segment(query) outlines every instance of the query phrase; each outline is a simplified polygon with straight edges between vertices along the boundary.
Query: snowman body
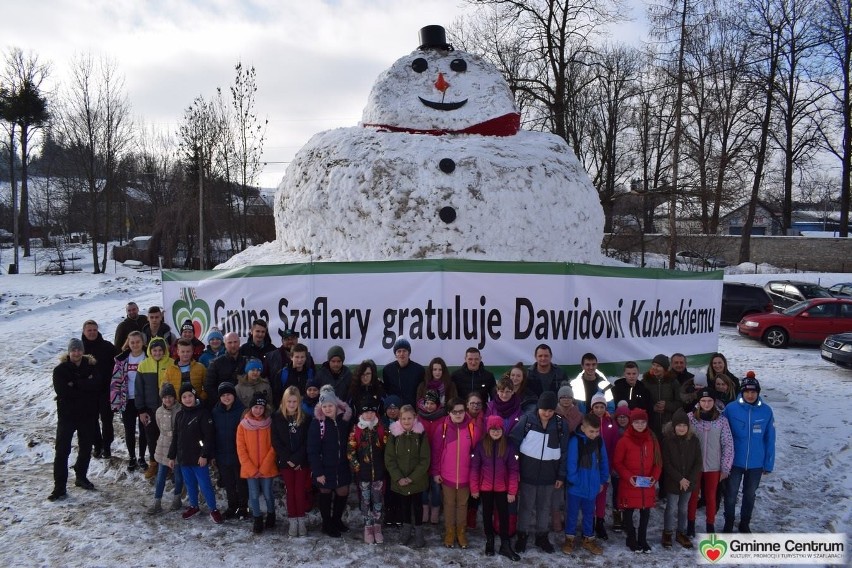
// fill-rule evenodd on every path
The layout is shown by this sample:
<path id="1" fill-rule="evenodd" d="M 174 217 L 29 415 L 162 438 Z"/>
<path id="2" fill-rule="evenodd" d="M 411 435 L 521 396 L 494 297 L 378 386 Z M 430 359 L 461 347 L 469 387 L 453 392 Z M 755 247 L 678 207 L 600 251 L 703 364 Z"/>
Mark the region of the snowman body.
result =
<path id="1" fill-rule="evenodd" d="M 508 85 L 498 70 L 482 58 L 446 47 L 442 49 L 419 49 L 393 63 L 375 82 L 359 126 L 317 133 L 294 157 L 274 197 L 277 241 L 233 258 L 226 265 L 308 261 L 349 261 L 442 258 L 600 263 L 603 215 L 598 196 L 581 164 L 564 140 L 550 134 L 520 130 L 520 116 Z"/>

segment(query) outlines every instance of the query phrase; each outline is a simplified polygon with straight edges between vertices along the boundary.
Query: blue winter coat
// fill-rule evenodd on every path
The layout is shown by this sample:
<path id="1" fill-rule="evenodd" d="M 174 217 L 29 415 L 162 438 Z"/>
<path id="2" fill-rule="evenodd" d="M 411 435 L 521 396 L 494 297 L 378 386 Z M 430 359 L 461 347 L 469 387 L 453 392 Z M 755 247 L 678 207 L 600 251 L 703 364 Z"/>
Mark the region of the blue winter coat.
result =
<path id="1" fill-rule="evenodd" d="M 600 486 L 609 481 L 609 464 L 605 445 L 600 437 L 592 442 L 579 429 L 569 440 L 567 449 L 566 464 L 566 477 L 567 493 L 585 499 L 594 499 L 600 491 Z M 582 467 L 580 457 L 581 448 L 587 444 L 599 445 L 599 451 L 590 451 L 589 456 L 591 460 L 590 467 Z"/>
<path id="2" fill-rule="evenodd" d="M 320 404 L 316 406 L 314 412 L 314 418 L 311 422 L 308 431 L 307 451 L 313 482 L 318 488 L 332 490 L 342 486 L 348 486 L 351 482 L 351 472 L 347 454 L 347 446 L 352 414 L 351 408 L 343 402 L 338 402 L 338 408 L 339 412 L 335 421 L 322 415 Z M 317 483 L 317 477 L 325 476 L 325 485 Z"/>
<path id="3" fill-rule="evenodd" d="M 747 403 L 740 394 L 735 400 L 726 406 L 723 414 L 728 420 L 733 438 L 734 452 L 733 466 L 748 469 L 762 469 L 766 472 L 773 472 L 775 455 L 775 435 L 774 418 L 772 409 L 759 397 L 754 405 Z"/>
<path id="4" fill-rule="evenodd" d="M 534 485 L 553 485 L 557 481 L 564 481 L 566 469 L 565 460 L 565 440 L 569 433 L 561 418 L 556 414 L 550 419 L 545 429 L 536 410 L 522 416 L 517 424 L 509 434 L 509 439 L 519 451 L 520 482 Z"/>
<path id="5" fill-rule="evenodd" d="M 221 401 L 216 403 L 212 411 L 212 416 L 215 433 L 215 459 L 219 465 L 239 465 L 236 444 L 236 434 L 238 426 L 245 410 L 243 403 L 236 396 L 230 409 L 226 410 Z"/>

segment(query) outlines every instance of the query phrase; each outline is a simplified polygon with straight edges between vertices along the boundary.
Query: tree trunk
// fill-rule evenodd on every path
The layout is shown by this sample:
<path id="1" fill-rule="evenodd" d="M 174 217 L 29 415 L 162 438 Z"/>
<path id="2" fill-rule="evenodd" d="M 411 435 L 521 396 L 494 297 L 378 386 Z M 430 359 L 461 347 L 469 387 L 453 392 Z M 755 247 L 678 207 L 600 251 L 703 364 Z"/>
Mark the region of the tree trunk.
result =
<path id="1" fill-rule="evenodd" d="M 24 257 L 28 257 L 31 255 L 30 242 L 31 233 L 30 229 L 29 216 L 28 175 L 27 155 L 28 149 L 28 128 L 24 123 L 20 125 L 21 157 L 22 161 L 20 203 L 19 218 L 19 226 L 24 242 Z"/>

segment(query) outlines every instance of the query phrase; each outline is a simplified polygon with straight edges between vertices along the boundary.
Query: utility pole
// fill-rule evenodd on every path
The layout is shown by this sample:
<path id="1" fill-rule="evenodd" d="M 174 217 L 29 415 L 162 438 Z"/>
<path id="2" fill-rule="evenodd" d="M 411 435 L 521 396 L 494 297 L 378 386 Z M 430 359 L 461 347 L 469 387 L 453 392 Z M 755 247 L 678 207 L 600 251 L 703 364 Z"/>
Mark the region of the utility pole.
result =
<path id="1" fill-rule="evenodd" d="M 679 155 L 682 124 L 683 85 L 684 79 L 684 61 L 686 26 L 688 0 L 683 0 L 682 7 L 679 51 L 677 77 L 677 91 L 675 111 L 675 129 L 673 138 L 672 159 L 672 178 L 671 197 L 669 205 L 669 230 L 670 234 L 669 247 L 669 268 L 674 270 L 676 261 L 676 210 L 679 179 Z"/>
<path id="2" fill-rule="evenodd" d="M 198 234 L 199 244 L 199 269 L 204 271 L 205 265 L 205 261 L 203 223 L 203 144 L 199 144 L 198 152 L 199 162 L 198 167 L 199 195 L 199 230 Z"/>

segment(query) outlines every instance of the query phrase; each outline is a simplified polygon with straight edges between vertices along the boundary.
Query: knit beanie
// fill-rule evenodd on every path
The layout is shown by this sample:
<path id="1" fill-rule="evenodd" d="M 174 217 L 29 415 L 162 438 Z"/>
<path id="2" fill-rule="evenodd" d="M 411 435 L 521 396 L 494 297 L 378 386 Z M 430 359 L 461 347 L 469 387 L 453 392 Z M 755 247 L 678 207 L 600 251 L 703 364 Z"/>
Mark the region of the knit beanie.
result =
<path id="1" fill-rule="evenodd" d="M 630 418 L 631 422 L 639 420 L 647 422 L 648 420 L 648 414 L 644 409 L 640 408 L 635 408 L 630 411 Z"/>
<path id="2" fill-rule="evenodd" d="M 688 425 L 689 421 L 688 417 L 686 413 L 682 408 L 678 408 L 674 413 L 672 419 L 672 423 L 673 427 L 682 424 Z"/>
<path id="3" fill-rule="evenodd" d="M 359 414 L 370 411 L 374 412 L 378 412 L 380 405 L 378 398 L 374 396 L 368 395 L 363 397 L 362 397 L 358 404 L 358 410 Z"/>
<path id="4" fill-rule="evenodd" d="M 84 351 L 84 348 L 82 340 L 78 338 L 73 338 L 69 340 L 67 347 L 67 351 L 70 352 L 74 350 Z"/>
<path id="5" fill-rule="evenodd" d="M 427 390 L 424 396 L 424 401 L 430 401 L 440 405 L 440 396 L 438 391 L 430 389 L 431 390 Z"/>
<path id="6" fill-rule="evenodd" d="M 400 349 L 404 349 L 411 353 L 411 344 L 407 339 L 403 337 L 399 337 L 396 341 L 393 346 L 393 353 Z"/>
<path id="7" fill-rule="evenodd" d="M 267 397 L 265 392 L 254 393 L 256 394 L 252 398 L 251 402 L 251 406 L 266 406 L 268 401 L 267 402 Z"/>
<path id="8" fill-rule="evenodd" d="M 333 387 L 330 385 L 324 385 L 320 390 L 319 399 L 319 403 L 321 406 L 327 404 L 331 404 L 338 405 L 339 400 L 334 391 Z"/>
<path id="9" fill-rule="evenodd" d="M 605 407 L 607 403 L 606 398 L 603 394 L 599 392 L 594 395 L 591 399 L 591 407 L 594 407 L 594 405 L 599 403 L 604 405 Z"/>
<path id="10" fill-rule="evenodd" d="M 662 354 L 657 354 L 652 360 L 652 362 L 660 365 L 663 369 L 668 370 L 670 365 L 669 359 L 666 355 Z"/>
<path id="11" fill-rule="evenodd" d="M 759 394 L 761 390 L 760 384 L 757 379 L 754 371 L 748 371 L 745 378 L 741 384 L 740 391 L 743 392 L 750 390 L 756 391 Z"/>
<path id="12" fill-rule="evenodd" d="M 259 359 L 255 358 L 250 358 L 246 363 L 244 368 L 246 373 L 252 370 L 257 370 L 262 371 L 263 367 L 262 363 Z"/>
<path id="13" fill-rule="evenodd" d="M 496 429 L 503 430 L 504 425 L 503 420 L 500 416 L 496 415 L 490 415 L 486 420 L 487 431 L 488 430 Z"/>
<path id="14" fill-rule="evenodd" d="M 401 398 L 397 395 L 393 394 L 387 396 L 384 400 L 384 406 L 386 409 L 393 408 L 401 408 Z"/>
<path id="15" fill-rule="evenodd" d="M 214 327 L 209 330 L 207 337 L 207 343 L 214 339 L 219 339 L 220 341 L 224 341 L 224 336 L 218 328 Z"/>
<path id="16" fill-rule="evenodd" d="M 539 397 L 538 401 L 537 408 L 541 410 L 555 410 L 557 406 L 557 398 L 555 393 L 551 391 L 544 391 Z"/>
<path id="17" fill-rule="evenodd" d="M 181 328 L 181 332 L 185 331 L 186 330 L 190 330 L 194 332 L 194 327 L 192 321 L 189 319 L 187 319 L 182 323 Z"/>
<path id="18" fill-rule="evenodd" d="M 235 387 L 232 383 L 226 381 L 219 384 L 217 393 L 220 397 L 224 394 L 231 394 L 236 396 L 236 392 Z"/>
<path id="19" fill-rule="evenodd" d="M 628 417 L 629 420 L 630 416 L 630 409 L 627 400 L 620 400 L 614 414 L 616 418 L 623 415 Z"/>
<path id="20" fill-rule="evenodd" d="M 574 398 L 573 389 L 569 385 L 565 385 L 560 387 L 558 391 L 558 398 L 560 399 L 564 397 L 569 397 L 573 399 Z"/>
<path id="21" fill-rule="evenodd" d="M 704 398 L 709 398 L 715 400 L 716 396 L 715 396 L 714 392 L 706 388 L 703 389 L 697 393 L 697 400 L 699 401 Z"/>
<path id="22" fill-rule="evenodd" d="M 327 360 L 331 361 L 330 360 L 335 357 L 340 357 L 341 361 L 345 361 L 345 353 L 342 347 L 337 345 L 335 345 L 328 349 L 327 356 Z"/>
<path id="23" fill-rule="evenodd" d="M 193 387 L 191 383 L 183 383 L 180 388 L 179 392 L 181 397 L 184 393 L 191 392 L 197 399 L 197 393 Z"/>
<path id="24" fill-rule="evenodd" d="M 176 399 L 176 393 L 173 385 L 168 382 L 164 382 L 160 390 L 160 398 L 165 398 L 163 397 L 170 396 Z"/>

